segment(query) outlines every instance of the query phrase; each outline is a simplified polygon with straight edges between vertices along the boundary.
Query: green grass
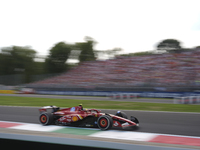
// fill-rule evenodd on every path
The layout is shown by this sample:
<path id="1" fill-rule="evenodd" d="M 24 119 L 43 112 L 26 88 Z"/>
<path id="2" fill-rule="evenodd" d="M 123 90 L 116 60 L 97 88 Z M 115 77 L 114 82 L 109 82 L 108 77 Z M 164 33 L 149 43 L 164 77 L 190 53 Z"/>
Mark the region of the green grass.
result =
<path id="1" fill-rule="evenodd" d="M 174 104 L 166 104 L 156 103 L 130 102 L 110 101 L 106 101 L 88 100 L 84 100 L 64 99 L 60 99 L 44 98 L 24 97 L 14 97 L 4 96 L 0 96 L 0 105 L 19 106 L 32 106 L 39 107 L 51 105 L 55 105 L 61 107 L 69 107 L 76 106 L 81 103 L 81 105 L 82 103 L 84 108 L 88 108 L 105 109 L 109 109 L 128 110 L 139 110 L 158 111 L 165 111 L 184 112 L 200 112 L 200 105 L 194 105 Z"/>

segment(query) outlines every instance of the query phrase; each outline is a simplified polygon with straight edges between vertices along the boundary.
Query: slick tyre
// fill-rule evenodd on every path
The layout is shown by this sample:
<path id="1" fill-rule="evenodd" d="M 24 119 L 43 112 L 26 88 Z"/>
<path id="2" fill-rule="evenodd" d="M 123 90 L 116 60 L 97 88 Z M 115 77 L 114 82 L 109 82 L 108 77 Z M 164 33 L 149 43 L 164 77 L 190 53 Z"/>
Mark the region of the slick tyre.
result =
<path id="1" fill-rule="evenodd" d="M 136 123 L 138 128 L 139 125 L 139 121 L 136 117 L 132 116 L 131 117 L 131 121 Z"/>
<path id="2" fill-rule="evenodd" d="M 45 113 L 41 113 L 39 117 L 39 120 L 42 125 L 49 125 L 53 123 L 54 119 L 53 114 L 51 113 L 43 112 Z"/>
<path id="3" fill-rule="evenodd" d="M 107 115 L 102 115 L 104 116 L 100 116 L 97 121 L 97 123 L 98 127 L 102 130 L 107 130 L 111 128 L 113 124 L 113 121 L 111 117 Z"/>

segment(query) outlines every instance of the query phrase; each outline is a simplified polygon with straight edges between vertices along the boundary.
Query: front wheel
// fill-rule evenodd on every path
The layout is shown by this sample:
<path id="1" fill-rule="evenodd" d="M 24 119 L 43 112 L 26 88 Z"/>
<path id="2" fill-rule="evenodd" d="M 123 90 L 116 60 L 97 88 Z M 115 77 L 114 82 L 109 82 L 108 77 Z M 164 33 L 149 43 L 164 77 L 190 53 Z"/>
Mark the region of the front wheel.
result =
<path id="1" fill-rule="evenodd" d="M 107 130 L 111 128 L 113 124 L 113 121 L 111 117 L 107 115 L 102 115 L 104 116 L 100 116 L 97 121 L 97 123 L 98 127 L 102 130 Z"/>
<path id="2" fill-rule="evenodd" d="M 139 125 L 139 121 L 136 117 L 132 116 L 131 117 L 131 121 L 137 123 L 135 124 Z"/>
<path id="3" fill-rule="evenodd" d="M 43 112 L 45 113 L 41 113 L 39 117 L 39 120 L 41 124 L 45 125 L 49 125 L 53 123 L 54 118 L 52 113 Z"/>

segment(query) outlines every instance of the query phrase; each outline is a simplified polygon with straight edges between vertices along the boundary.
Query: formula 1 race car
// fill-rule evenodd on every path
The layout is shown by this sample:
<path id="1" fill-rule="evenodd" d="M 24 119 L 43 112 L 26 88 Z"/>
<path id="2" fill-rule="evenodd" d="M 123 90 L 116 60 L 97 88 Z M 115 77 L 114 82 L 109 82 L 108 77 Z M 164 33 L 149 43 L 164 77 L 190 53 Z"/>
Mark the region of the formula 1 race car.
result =
<path id="1" fill-rule="evenodd" d="M 128 119 L 126 114 L 124 112 L 118 111 L 115 115 L 106 113 L 101 113 L 101 111 L 96 109 L 83 109 L 82 104 L 78 106 L 62 109 L 56 106 L 46 106 L 39 109 L 40 114 L 39 119 L 40 123 L 43 125 L 48 125 L 53 124 L 60 125 L 58 124 L 80 127 L 97 127 L 101 129 L 102 130 L 107 130 L 113 127 L 113 128 L 132 129 L 139 127 L 139 123 L 138 119 L 132 116 L 131 116 L 130 120 Z"/>

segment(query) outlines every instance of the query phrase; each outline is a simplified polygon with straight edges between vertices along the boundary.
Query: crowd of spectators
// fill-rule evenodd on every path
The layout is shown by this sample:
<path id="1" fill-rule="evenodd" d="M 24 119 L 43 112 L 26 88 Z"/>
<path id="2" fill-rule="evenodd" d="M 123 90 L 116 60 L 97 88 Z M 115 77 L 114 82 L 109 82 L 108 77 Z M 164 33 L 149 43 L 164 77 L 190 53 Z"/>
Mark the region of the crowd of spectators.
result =
<path id="1" fill-rule="evenodd" d="M 191 51 L 179 53 L 167 54 L 158 54 L 142 56 L 130 56 L 132 57 L 125 56 L 121 56 L 117 58 L 108 60 L 101 61 L 97 61 L 85 62 L 81 64 L 75 68 L 61 75 L 41 81 L 36 82 L 32 84 L 47 86 L 78 87 L 85 87 L 89 88 L 96 87 L 112 87 L 116 86 L 123 87 L 129 87 L 138 86 L 153 85 L 158 87 L 173 86 L 186 86 L 191 85 L 193 86 L 200 85 L 200 51 L 198 50 L 196 51 Z"/>

